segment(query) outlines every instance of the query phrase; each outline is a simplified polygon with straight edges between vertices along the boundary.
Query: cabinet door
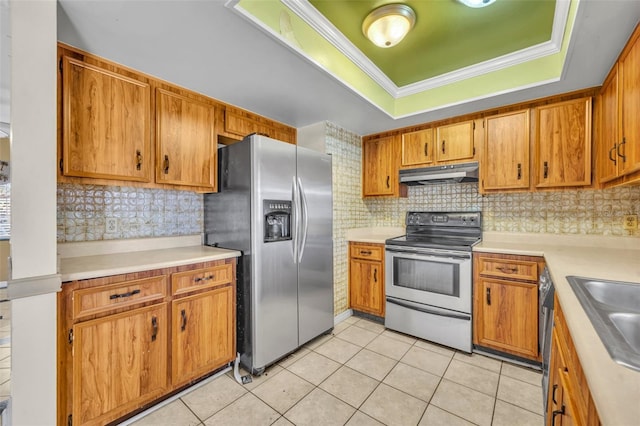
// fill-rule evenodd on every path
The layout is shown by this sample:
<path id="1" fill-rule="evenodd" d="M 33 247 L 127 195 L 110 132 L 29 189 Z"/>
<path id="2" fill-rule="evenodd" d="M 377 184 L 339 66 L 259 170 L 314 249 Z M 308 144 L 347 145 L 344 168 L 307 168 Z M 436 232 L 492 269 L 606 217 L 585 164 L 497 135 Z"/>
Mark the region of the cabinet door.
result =
<path id="1" fill-rule="evenodd" d="M 621 158 L 620 167 L 620 174 L 626 175 L 635 171 L 640 170 L 640 126 L 638 126 L 638 118 L 640 115 L 640 37 L 637 37 L 635 41 L 619 61 L 619 69 L 621 83 L 620 92 L 621 100 L 622 138 L 619 154 Z"/>
<path id="2" fill-rule="evenodd" d="M 349 275 L 350 301 L 350 307 L 354 309 L 380 316 L 384 316 L 384 279 L 382 266 L 382 262 L 373 262 L 356 259 L 350 261 Z"/>
<path id="3" fill-rule="evenodd" d="M 436 131 L 436 159 L 439 162 L 474 158 L 473 120 L 460 123 L 457 123 L 445 126 L 438 127 Z"/>
<path id="4" fill-rule="evenodd" d="M 618 156 L 617 148 L 620 142 L 618 128 L 619 130 L 618 97 L 618 80 L 617 63 L 611 74 L 603 86 L 600 94 L 601 116 L 600 137 L 598 141 L 597 165 L 599 182 L 606 182 L 615 178 L 618 176 L 618 164 L 622 161 Z"/>
<path id="5" fill-rule="evenodd" d="M 167 303 L 155 305 L 80 323 L 74 327 L 73 358 L 73 425 L 96 424 L 105 424 L 137 408 L 161 395 L 167 388 L 167 367 L 168 343 Z"/>
<path id="6" fill-rule="evenodd" d="M 591 98 L 583 98 L 536 108 L 536 125 L 537 179 L 537 187 L 585 186 L 591 184 Z"/>
<path id="7" fill-rule="evenodd" d="M 216 185 L 215 177 L 216 171 L 216 147 L 214 129 L 214 109 L 211 105 L 168 91 L 158 89 L 156 95 L 157 110 L 156 115 L 157 125 L 156 144 L 156 182 L 199 187 L 215 189 Z"/>
<path id="8" fill-rule="evenodd" d="M 424 164 L 428 164 L 433 162 L 433 151 L 434 147 L 433 132 L 433 128 L 409 133 L 404 133 L 402 136 L 402 144 L 401 148 L 402 152 L 401 161 L 401 166 L 408 166 Z"/>
<path id="9" fill-rule="evenodd" d="M 393 195 L 397 195 L 398 177 L 398 171 L 396 157 L 396 146 L 398 138 L 393 136 L 375 140 L 363 142 L 363 196 Z"/>
<path id="10" fill-rule="evenodd" d="M 232 285 L 172 301 L 172 382 L 174 386 L 186 383 L 221 366 L 235 358 L 235 316 L 234 291 Z"/>
<path id="11" fill-rule="evenodd" d="M 529 187 L 529 109 L 500 115 L 487 118 L 485 122 L 485 138 L 484 159 L 482 165 L 482 186 L 484 190 L 499 189 L 521 189 Z"/>
<path id="12" fill-rule="evenodd" d="M 480 278 L 476 283 L 476 300 L 477 344 L 501 350 L 524 357 L 532 359 L 538 359 L 538 290 L 536 284 L 515 282 Z"/>
<path id="13" fill-rule="evenodd" d="M 129 78 L 114 72 L 65 56 L 63 61 L 62 106 L 62 173 L 67 176 L 83 177 L 145 182 L 151 182 L 150 150 L 150 87 L 148 83 Z"/>

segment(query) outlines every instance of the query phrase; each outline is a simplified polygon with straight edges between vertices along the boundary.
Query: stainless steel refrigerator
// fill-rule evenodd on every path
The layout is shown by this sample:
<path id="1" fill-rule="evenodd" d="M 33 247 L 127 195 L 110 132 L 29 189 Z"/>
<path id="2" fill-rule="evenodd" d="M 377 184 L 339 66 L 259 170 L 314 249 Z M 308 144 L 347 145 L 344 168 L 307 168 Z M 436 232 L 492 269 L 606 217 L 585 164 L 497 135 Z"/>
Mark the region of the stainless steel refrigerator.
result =
<path id="1" fill-rule="evenodd" d="M 221 247 L 239 250 L 243 253 L 238 269 L 237 341 L 242 365 L 254 374 L 262 374 L 264 368 L 293 351 L 305 343 L 333 328 L 333 266 L 331 157 L 326 154 L 257 135 L 250 135 L 242 141 L 219 149 L 219 192 L 204 196 L 206 242 Z"/>

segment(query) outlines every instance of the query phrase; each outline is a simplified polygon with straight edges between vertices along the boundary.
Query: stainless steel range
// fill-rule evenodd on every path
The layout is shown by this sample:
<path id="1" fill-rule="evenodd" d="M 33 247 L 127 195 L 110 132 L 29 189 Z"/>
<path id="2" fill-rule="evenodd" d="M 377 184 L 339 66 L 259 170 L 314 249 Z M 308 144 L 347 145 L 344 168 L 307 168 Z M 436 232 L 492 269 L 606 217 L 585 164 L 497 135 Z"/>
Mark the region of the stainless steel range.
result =
<path id="1" fill-rule="evenodd" d="M 408 212 L 406 218 L 406 235 L 387 240 L 385 261 L 386 279 L 386 304 L 385 327 L 467 352 L 472 352 L 472 247 L 481 241 L 481 212 Z"/>

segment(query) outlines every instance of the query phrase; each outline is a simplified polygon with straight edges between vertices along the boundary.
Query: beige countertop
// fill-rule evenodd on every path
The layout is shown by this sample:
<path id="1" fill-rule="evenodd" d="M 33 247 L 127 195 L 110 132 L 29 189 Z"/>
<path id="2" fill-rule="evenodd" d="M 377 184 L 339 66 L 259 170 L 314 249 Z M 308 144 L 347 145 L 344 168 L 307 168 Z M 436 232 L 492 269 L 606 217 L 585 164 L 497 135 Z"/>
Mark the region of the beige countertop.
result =
<path id="1" fill-rule="evenodd" d="M 350 241 L 359 242 L 384 244 L 387 239 L 399 236 L 405 235 L 405 227 L 368 227 L 366 228 L 356 228 L 348 229 L 346 233 L 346 240 Z"/>
<path id="2" fill-rule="evenodd" d="M 61 244 L 57 247 L 60 254 L 60 273 L 63 282 L 157 269 L 230 258 L 242 255 L 237 251 L 198 245 L 189 245 L 200 242 L 199 238 L 160 239 L 122 240 L 110 242 L 73 243 Z M 176 245 L 171 247 L 172 241 Z"/>
<path id="3" fill-rule="evenodd" d="M 640 284 L 640 238 L 628 237 L 559 236 L 546 234 L 525 234 L 485 233 L 481 244 L 474 247 L 474 251 L 481 252 L 544 256 L 556 289 L 556 294 L 564 314 L 602 424 L 620 426 L 638 424 L 640 417 L 640 372 L 621 366 L 612 360 L 565 277 L 570 275 L 631 282 Z"/>

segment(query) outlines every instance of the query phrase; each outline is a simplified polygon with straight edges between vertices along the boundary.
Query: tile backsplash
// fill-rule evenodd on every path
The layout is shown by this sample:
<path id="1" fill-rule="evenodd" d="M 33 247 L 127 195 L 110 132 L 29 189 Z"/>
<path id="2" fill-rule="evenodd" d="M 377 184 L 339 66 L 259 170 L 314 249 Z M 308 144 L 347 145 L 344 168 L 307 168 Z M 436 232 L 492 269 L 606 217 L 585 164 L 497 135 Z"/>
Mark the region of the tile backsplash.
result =
<path id="1" fill-rule="evenodd" d="M 66 184 L 59 183 L 57 189 L 57 242 L 86 241 L 186 235 L 202 233 L 203 228 L 203 195 L 185 191 L 113 186 Z M 106 229 L 109 221 L 109 225 L 115 224 L 115 228 Z"/>

